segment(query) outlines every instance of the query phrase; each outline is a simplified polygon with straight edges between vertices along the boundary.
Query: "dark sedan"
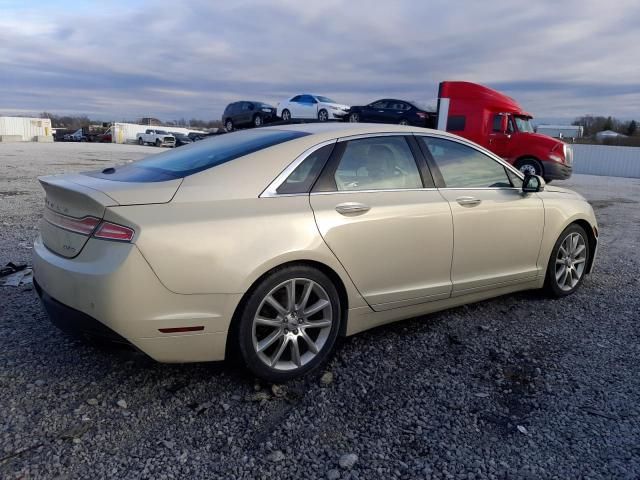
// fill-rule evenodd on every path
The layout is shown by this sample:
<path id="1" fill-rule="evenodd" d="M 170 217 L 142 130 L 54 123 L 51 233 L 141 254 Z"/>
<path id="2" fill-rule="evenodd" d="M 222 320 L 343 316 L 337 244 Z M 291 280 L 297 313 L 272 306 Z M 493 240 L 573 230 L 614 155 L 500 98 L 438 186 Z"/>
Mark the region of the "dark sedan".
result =
<path id="1" fill-rule="evenodd" d="M 193 143 L 193 139 L 186 135 L 182 133 L 171 132 L 171 133 L 175 138 L 175 145 L 176 147 Z"/>
<path id="2" fill-rule="evenodd" d="M 433 127 L 436 114 L 416 105 L 414 102 L 394 99 L 382 99 L 373 102 L 365 106 L 352 106 L 348 118 L 348 122 L 360 122 L 387 123 L 425 127 Z"/>

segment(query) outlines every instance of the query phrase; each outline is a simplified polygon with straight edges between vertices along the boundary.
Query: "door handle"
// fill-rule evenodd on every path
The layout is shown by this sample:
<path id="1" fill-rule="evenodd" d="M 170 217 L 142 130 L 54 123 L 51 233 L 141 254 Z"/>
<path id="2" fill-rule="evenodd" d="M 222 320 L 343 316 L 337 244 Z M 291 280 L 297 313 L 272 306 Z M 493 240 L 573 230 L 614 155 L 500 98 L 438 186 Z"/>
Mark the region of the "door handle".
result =
<path id="1" fill-rule="evenodd" d="M 364 204 L 355 202 L 347 202 L 339 204 L 334 208 L 337 212 L 343 215 L 358 214 L 362 214 L 368 212 L 370 209 L 370 207 Z"/>
<path id="2" fill-rule="evenodd" d="M 462 206 L 468 206 L 470 207 L 478 205 L 481 203 L 481 199 L 480 199 L 473 197 L 467 196 L 464 196 L 456 198 L 457 203 L 458 203 Z"/>

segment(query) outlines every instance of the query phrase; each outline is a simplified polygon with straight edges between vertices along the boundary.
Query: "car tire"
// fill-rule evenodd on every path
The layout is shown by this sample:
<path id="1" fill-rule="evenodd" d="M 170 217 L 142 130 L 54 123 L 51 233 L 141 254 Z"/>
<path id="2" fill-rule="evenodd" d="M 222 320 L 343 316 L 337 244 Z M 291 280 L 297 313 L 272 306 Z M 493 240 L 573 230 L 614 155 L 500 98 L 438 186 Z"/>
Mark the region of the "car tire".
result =
<path id="1" fill-rule="evenodd" d="M 158 139 L 156 139 L 155 144 L 156 147 L 161 147 L 161 141 Z"/>
<path id="2" fill-rule="evenodd" d="M 284 109 L 282 112 L 282 113 L 281 117 L 283 121 L 287 122 L 291 120 L 291 114 L 289 110 L 288 109 Z"/>
<path id="3" fill-rule="evenodd" d="M 359 114 L 354 112 L 349 115 L 348 120 L 351 123 L 358 123 L 360 122 L 360 118 Z"/>
<path id="4" fill-rule="evenodd" d="M 253 122 L 253 126 L 255 127 L 259 127 L 263 126 L 263 120 L 261 115 L 258 114 L 254 116 Z"/>
<path id="5" fill-rule="evenodd" d="M 329 117 L 328 113 L 326 109 L 321 109 L 318 113 L 318 121 L 323 122 L 324 122 L 328 121 Z"/>
<path id="6" fill-rule="evenodd" d="M 142 146 L 143 144 L 144 146 L 144 142 L 142 138 L 140 137 L 138 140 L 138 144 Z"/>
<path id="7" fill-rule="evenodd" d="M 333 351 L 340 328 L 341 316 L 341 303 L 336 287 L 324 273 L 312 267 L 300 265 L 276 269 L 259 282 L 244 301 L 234 327 L 234 342 L 245 365 L 254 375 L 268 382 L 282 383 L 304 375 L 318 368 L 329 359 Z M 289 299 L 293 290 L 293 306 Z M 314 308 L 318 310 L 308 315 Z"/>
<path id="8" fill-rule="evenodd" d="M 234 125 L 232 120 L 231 119 L 227 119 L 225 122 L 225 130 L 228 132 L 232 132 L 234 129 Z"/>
<path id="9" fill-rule="evenodd" d="M 409 125 L 409 121 L 406 119 L 402 119 L 397 123 L 400 125 Z"/>
<path id="10" fill-rule="evenodd" d="M 574 293 L 584 281 L 591 254 L 588 236 L 584 228 L 577 224 L 571 224 L 559 236 L 552 250 L 547 269 L 545 280 L 545 288 L 548 294 L 557 298 L 563 297 Z"/>
<path id="11" fill-rule="evenodd" d="M 537 159 L 533 158 L 524 158 L 516 162 L 516 168 L 525 174 L 543 176 L 544 171 L 542 165 Z"/>

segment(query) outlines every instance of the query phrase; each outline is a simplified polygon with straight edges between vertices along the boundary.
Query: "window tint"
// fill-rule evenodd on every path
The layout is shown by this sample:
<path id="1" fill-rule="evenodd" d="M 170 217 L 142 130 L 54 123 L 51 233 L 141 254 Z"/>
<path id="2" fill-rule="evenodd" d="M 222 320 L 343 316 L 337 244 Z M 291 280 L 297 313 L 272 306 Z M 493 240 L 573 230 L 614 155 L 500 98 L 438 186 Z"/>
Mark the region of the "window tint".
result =
<path id="1" fill-rule="evenodd" d="M 319 149 L 309 155 L 287 178 L 277 189 L 277 194 L 284 194 L 305 193 L 309 192 L 313 184 L 317 178 L 329 157 L 335 145 L 336 144 L 330 144 Z"/>
<path id="2" fill-rule="evenodd" d="M 390 106 L 389 107 L 390 109 L 402 111 L 409 110 L 411 107 L 407 104 L 403 102 L 392 102 Z"/>
<path id="3" fill-rule="evenodd" d="M 300 95 L 298 95 L 294 97 L 289 101 L 292 102 L 298 102 L 300 101 L 302 96 Z"/>
<path id="4" fill-rule="evenodd" d="M 516 130 L 515 129 L 513 118 L 514 117 L 510 116 L 508 118 L 507 129 L 507 133 L 512 133 Z"/>
<path id="5" fill-rule="evenodd" d="M 338 191 L 401 189 L 422 188 L 422 181 L 414 158 L 405 138 L 401 136 L 386 136 L 352 140 L 348 142 L 339 164 L 335 173 L 336 186 Z"/>
<path id="6" fill-rule="evenodd" d="M 301 103 L 314 104 L 318 102 L 310 95 L 302 95 L 299 100 Z"/>
<path id="7" fill-rule="evenodd" d="M 426 146 L 441 173 L 446 186 L 450 188 L 477 188 L 500 187 L 512 187 L 504 166 L 490 157 L 475 149 L 457 142 L 453 141 L 429 137 L 420 137 Z"/>
<path id="8" fill-rule="evenodd" d="M 447 121 L 447 131 L 463 131 L 465 128 L 466 120 L 466 116 L 450 116 Z"/>
<path id="9" fill-rule="evenodd" d="M 388 102 L 384 100 L 382 100 L 371 104 L 372 109 L 373 108 L 378 109 L 386 109 L 388 104 Z"/>
<path id="10" fill-rule="evenodd" d="M 328 97 L 322 96 L 317 96 L 317 98 L 320 102 L 327 103 L 337 103 L 336 101 Z"/>
<path id="11" fill-rule="evenodd" d="M 258 129 L 220 135 L 166 152 L 148 158 L 116 169 L 115 173 L 103 176 L 109 180 L 124 181 L 159 181 L 180 178 L 202 171 L 255 152 L 275 145 L 308 135 L 308 133 L 294 131 Z M 101 173 L 97 173 L 92 176 L 102 177 Z"/>
<path id="12" fill-rule="evenodd" d="M 503 132 L 503 115 L 499 114 L 495 114 L 493 120 L 493 126 L 492 128 L 493 132 Z"/>
<path id="13" fill-rule="evenodd" d="M 250 110 L 250 103 L 248 102 L 243 102 L 241 107 L 243 111 L 247 111 Z"/>

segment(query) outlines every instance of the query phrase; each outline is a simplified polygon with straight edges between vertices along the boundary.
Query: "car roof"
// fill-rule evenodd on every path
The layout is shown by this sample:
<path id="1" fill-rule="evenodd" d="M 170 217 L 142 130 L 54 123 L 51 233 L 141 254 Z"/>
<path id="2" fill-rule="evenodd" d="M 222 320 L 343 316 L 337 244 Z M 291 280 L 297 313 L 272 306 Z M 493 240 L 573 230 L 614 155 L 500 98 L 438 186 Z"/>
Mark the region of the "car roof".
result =
<path id="1" fill-rule="evenodd" d="M 456 136 L 447 132 L 443 131 L 411 126 L 387 124 L 361 123 L 322 122 L 324 123 L 311 123 L 260 127 L 265 130 L 295 131 L 307 133 L 316 137 L 320 141 L 349 136 L 382 133 L 397 133 L 401 134 L 418 133 L 436 133 L 439 135 L 456 138 Z"/>

